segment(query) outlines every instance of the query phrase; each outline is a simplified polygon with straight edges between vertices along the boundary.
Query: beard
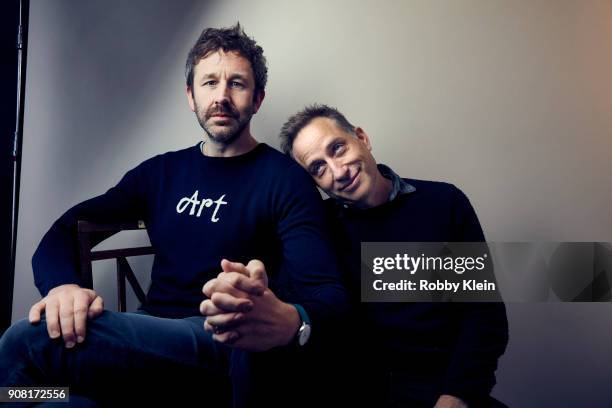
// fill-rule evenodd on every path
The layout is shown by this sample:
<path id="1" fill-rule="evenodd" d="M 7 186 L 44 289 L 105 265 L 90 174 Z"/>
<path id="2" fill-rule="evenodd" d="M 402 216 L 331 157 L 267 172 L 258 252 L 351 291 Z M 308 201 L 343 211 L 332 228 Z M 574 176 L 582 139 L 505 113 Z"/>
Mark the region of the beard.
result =
<path id="1" fill-rule="evenodd" d="M 200 108 L 194 100 L 197 121 L 213 142 L 226 146 L 230 145 L 235 141 L 250 122 L 253 112 L 253 106 L 249 105 L 245 112 L 242 114 L 234 107 L 227 103 L 213 105 L 205 110 Z M 222 120 L 226 123 L 221 126 L 212 124 L 211 121 L 213 116 L 221 114 L 228 117 Z"/>

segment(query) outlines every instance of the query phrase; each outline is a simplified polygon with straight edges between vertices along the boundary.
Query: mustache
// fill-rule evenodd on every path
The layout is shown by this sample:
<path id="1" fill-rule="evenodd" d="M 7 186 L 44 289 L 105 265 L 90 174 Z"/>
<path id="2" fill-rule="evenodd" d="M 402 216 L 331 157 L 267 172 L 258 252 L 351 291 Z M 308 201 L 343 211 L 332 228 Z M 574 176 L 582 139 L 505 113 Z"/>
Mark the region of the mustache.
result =
<path id="1" fill-rule="evenodd" d="M 209 118 L 216 115 L 222 115 L 231 117 L 235 118 L 239 116 L 239 114 L 236 109 L 231 106 L 227 105 L 214 105 L 207 110 L 206 113 L 207 118 Z"/>

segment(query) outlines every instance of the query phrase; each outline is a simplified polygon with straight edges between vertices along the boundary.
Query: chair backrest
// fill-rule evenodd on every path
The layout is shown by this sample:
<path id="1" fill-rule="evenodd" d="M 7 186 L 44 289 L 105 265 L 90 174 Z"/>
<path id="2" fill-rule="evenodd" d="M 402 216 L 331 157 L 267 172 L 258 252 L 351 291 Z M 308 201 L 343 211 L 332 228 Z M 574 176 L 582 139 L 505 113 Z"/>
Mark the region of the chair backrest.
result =
<path id="1" fill-rule="evenodd" d="M 146 296 L 138 282 L 126 258 L 128 257 L 154 254 L 155 250 L 152 246 L 144 247 L 123 248 L 108 250 L 92 251 L 92 247 L 101 241 L 118 232 L 126 230 L 137 230 L 146 229 L 144 222 L 140 221 L 102 224 L 79 220 L 77 224 L 80 261 L 80 270 L 84 286 L 93 289 L 92 266 L 92 261 L 111 259 L 116 259 L 117 263 L 117 285 L 118 309 L 121 313 L 126 311 L 126 291 L 125 280 L 127 279 L 138 299 L 143 304 L 146 300 Z"/>

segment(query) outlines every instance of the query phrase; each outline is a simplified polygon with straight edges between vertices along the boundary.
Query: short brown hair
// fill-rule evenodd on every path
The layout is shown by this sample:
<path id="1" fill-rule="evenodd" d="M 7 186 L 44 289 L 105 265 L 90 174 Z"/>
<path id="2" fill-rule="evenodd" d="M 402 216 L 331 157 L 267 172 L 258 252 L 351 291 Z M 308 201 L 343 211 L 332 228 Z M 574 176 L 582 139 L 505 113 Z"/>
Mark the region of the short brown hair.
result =
<path id="1" fill-rule="evenodd" d="M 186 82 L 187 87 L 193 88 L 194 69 L 198 62 L 210 54 L 219 50 L 226 52 L 235 51 L 250 62 L 254 74 L 255 82 L 255 96 L 265 89 L 267 78 L 267 72 L 266 59 L 263 54 L 263 49 L 257 44 L 255 40 L 246 35 L 239 23 L 232 27 L 226 28 L 209 28 L 205 29 L 189 52 L 186 62 L 185 70 Z"/>
<path id="2" fill-rule="evenodd" d="M 355 128 L 346 118 L 346 117 L 335 108 L 320 104 L 314 104 L 304 108 L 304 109 L 289 117 L 289 118 L 282 127 L 279 136 L 281 143 L 281 148 L 284 153 L 291 156 L 292 154 L 293 143 L 298 133 L 313 120 L 320 117 L 332 119 L 346 132 L 352 135 L 355 135 Z"/>

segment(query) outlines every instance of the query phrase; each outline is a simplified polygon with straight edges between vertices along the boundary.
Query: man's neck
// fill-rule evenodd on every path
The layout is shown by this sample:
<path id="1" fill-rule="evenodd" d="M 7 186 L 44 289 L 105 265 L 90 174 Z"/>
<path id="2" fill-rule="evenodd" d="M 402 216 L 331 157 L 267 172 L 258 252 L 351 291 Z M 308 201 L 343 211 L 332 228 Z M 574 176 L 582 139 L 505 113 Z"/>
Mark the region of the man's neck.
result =
<path id="1" fill-rule="evenodd" d="M 206 138 L 201 150 L 205 156 L 216 157 L 231 157 L 241 155 L 249 152 L 258 144 L 257 140 L 248 132 L 240 136 L 229 145 L 215 142 L 209 138 Z"/>
<path id="2" fill-rule="evenodd" d="M 390 200 L 389 198 L 393 185 L 392 181 L 383 176 L 380 172 L 378 169 L 376 177 L 373 187 L 373 193 L 370 197 L 364 208 L 370 208 L 378 206 L 383 204 Z"/>

